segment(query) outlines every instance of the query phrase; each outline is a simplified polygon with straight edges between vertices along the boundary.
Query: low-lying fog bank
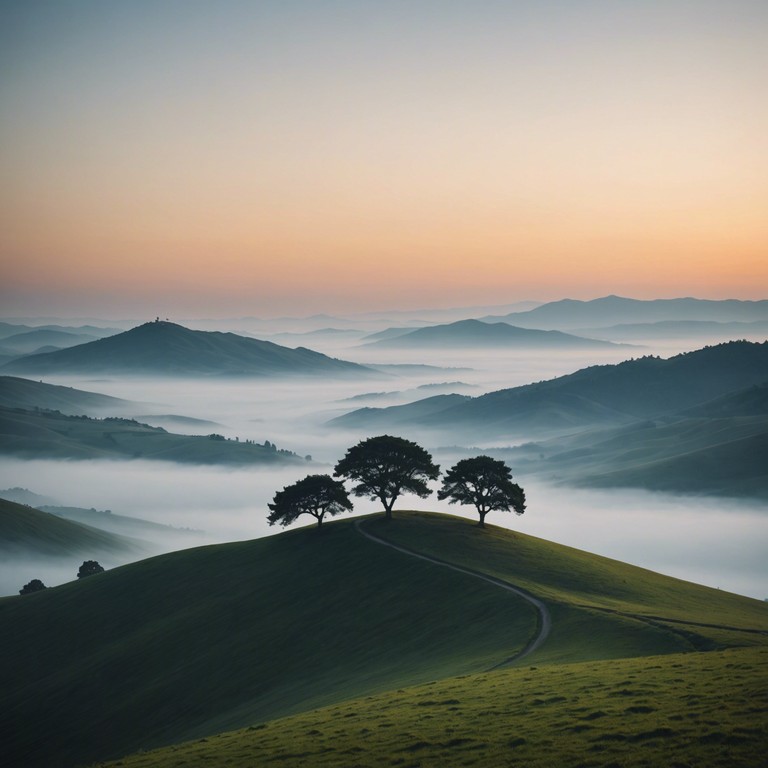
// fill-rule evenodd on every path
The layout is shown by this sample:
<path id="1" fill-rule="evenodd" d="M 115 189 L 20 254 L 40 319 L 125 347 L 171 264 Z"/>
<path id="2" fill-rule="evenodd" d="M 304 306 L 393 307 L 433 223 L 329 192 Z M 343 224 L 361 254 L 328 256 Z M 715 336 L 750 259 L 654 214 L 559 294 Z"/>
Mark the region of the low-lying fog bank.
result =
<path id="1" fill-rule="evenodd" d="M 768 561 L 763 557 L 768 543 L 768 514 L 763 505 L 739 501 L 628 491 L 579 490 L 553 487 L 518 478 L 527 493 L 528 511 L 521 517 L 505 513 L 490 513 L 488 522 L 631 563 L 677 577 L 761 599 L 768 597 Z M 70 462 L 9 460 L 0 464 L 0 487 L 21 486 L 73 506 L 109 508 L 116 514 L 137 516 L 158 523 L 205 530 L 204 541 L 211 543 L 260 537 L 281 531 L 267 524 L 267 505 L 276 491 L 308 473 L 306 467 L 270 469 L 228 469 L 213 467 L 194 467 L 152 462 Z M 0 586 L 5 594 L 14 594 L 33 577 L 52 585 L 74 579 L 79 562 L 58 577 L 39 561 L 31 564 L 33 572 L 7 560 L 0 564 Z M 472 509 L 440 503 L 435 496 L 425 499 L 405 495 L 395 508 L 437 510 L 474 518 Z M 378 504 L 355 498 L 356 514 L 378 511 Z M 191 545 L 180 537 L 179 548 Z M 329 467 L 317 467 L 317 471 L 331 471 Z"/>

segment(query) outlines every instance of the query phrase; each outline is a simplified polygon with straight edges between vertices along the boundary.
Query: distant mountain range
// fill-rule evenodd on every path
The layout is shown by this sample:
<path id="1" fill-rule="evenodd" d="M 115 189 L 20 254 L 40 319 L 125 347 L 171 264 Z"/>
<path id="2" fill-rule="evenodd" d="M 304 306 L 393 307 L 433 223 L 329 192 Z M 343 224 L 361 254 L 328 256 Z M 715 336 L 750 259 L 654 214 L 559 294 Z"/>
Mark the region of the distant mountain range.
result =
<path id="1" fill-rule="evenodd" d="M 305 348 L 289 349 L 270 342 L 247 338 L 231 333 L 195 331 L 170 322 L 155 321 L 113 336 L 62 350 L 20 358 L 3 366 L 4 371 L 31 375 L 52 374 L 118 374 L 188 376 L 360 376 L 371 375 L 371 371 L 363 366 L 329 357 Z"/>
<path id="2" fill-rule="evenodd" d="M 541 348 L 574 349 L 602 348 L 617 346 L 607 341 L 588 339 L 558 331 L 521 328 L 504 322 L 488 323 L 470 319 L 447 324 L 414 329 L 399 333 L 402 329 L 389 329 L 376 335 L 378 339 L 365 345 L 366 347 L 387 349 L 468 347 L 475 348 Z"/>
<path id="3" fill-rule="evenodd" d="M 474 398 L 455 395 L 430 398 L 406 405 L 381 409 L 369 408 L 357 410 L 333 420 L 330 424 L 341 427 L 381 429 L 393 424 L 474 436 L 518 439 L 532 434 L 555 433 L 589 426 L 626 423 L 694 407 L 713 399 L 768 380 L 768 343 L 730 342 L 669 358 L 645 357 L 613 365 L 592 366 L 556 379 L 494 392 Z"/>
<path id="4" fill-rule="evenodd" d="M 754 301 L 728 300 L 715 301 L 691 298 L 639 300 L 613 296 L 608 296 L 590 301 L 582 301 L 570 299 L 547 303 L 528 311 L 482 317 L 485 322 L 500 321 L 527 328 L 572 330 L 577 329 L 602 327 L 630 323 L 653 323 L 661 321 L 673 321 L 690 320 L 728 322 L 748 322 L 768 320 L 768 300 Z"/>

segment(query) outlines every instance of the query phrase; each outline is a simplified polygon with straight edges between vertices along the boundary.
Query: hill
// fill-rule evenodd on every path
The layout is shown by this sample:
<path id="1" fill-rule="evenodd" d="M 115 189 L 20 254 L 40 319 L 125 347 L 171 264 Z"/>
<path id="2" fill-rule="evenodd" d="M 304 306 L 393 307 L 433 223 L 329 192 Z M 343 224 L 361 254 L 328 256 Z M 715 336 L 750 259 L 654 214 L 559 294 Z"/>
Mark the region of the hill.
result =
<path id="1" fill-rule="evenodd" d="M 0 633 L 0 727 L 5 734 L 4 755 L 12 764 L 72 766 L 191 739 L 205 739 L 218 732 L 390 691 L 400 697 L 405 686 L 489 671 L 521 650 L 539 631 L 536 612 L 527 601 L 469 573 L 458 572 L 383 546 L 361 535 L 351 519 L 253 541 L 206 547 L 156 557 L 34 595 L 0 600 L 0 626 L 15 630 Z M 491 526 L 482 530 L 467 520 L 441 515 L 397 512 L 391 523 L 377 517 L 363 520 L 364 531 L 479 573 L 515 583 L 544 601 L 552 617 L 552 630 L 543 646 L 525 659 L 524 666 L 644 656 L 697 650 L 765 645 L 768 628 L 768 608 L 761 602 L 669 578 L 639 568 Z M 361 723 L 360 738 L 376 726 L 372 720 Z"/>
<path id="2" fill-rule="evenodd" d="M 332 358 L 305 348 L 290 349 L 270 342 L 245 337 L 230 333 L 195 331 L 173 323 L 157 321 L 144 324 L 125 332 L 67 349 L 22 358 L 3 365 L 5 371 L 26 374 L 118 374 L 188 376 L 319 376 L 371 376 L 370 370 L 362 366 Z"/>
<path id="3" fill-rule="evenodd" d="M 615 296 L 608 296 L 588 301 L 566 299 L 545 304 L 525 312 L 516 312 L 501 316 L 492 316 L 481 318 L 486 321 L 501 321 L 528 328 L 562 329 L 594 328 L 631 323 L 650 323 L 662 321 L 696 320 L 726 322 L 740 321 L 745 322 L 768 320 L 768 301 L 714 300 L 705 300 L 690 298 L 639 300 Z"/>
<path id="4" fill-rule="evenodd" d="M 0 376 L 0 407 L 10 408 L 58 410 L 69 415 L 77 415 L 109 412 L 113 415 L 122 411 L 129 405 L 129 401 L 101 394 L 75 389 L 71 387 L 53 385 L 12 376 Z"/>
<path id="5" fill-rule="evenodd" d="M 697 406 L 713 399 L 768 380 L 768 343 L 742 342 L 725 343 L 665 359 L 650 357 L 629 360 L 619 364 L 592 366 L 552 380 L 494 392 L 457 402 L 449 407 L 436 410 L 434 398 L 409 404 L 409 421 L 412 426 L 448 432 L 470 432 L 474 436 L 517 439 L 535 434 L 550 434 L 589 426 L 630 423 L 640 418 L 652 418 Z M 331 425 L 360 428 L 400 423 L 403 405 L 388 408 L 357 410 L 331 421 Z"/>
<path id="6" fill-rule="evenodd" d="M 0 551 L 6 557 L 26 555 L 44 555 L 54 557 L 82 555 L 96 556 L 105 553 L 120 553 L 145 551 L 138 541 L 64 519 L 42 511 L 0 498 Z"/>
<path id="7" fill-rule="evenodd" d="M 82 416 L 67 416 L 55 411 L 32 411 L 0 407 L 0 453 L 27 459 L 40 458 L 92 459 L 137 458 L 200 464 L 219 464 L 296 463 L 303 461 L 293 452 L 277 449 L 274 445 L 227 439 L 216 433 L 205 436 L 176 434 L 129 419 L 110 417 L 99 419 Z"/>
<path id="8" fill-rule="evenodd" d="M 549 479 L 574 485 L 598 487 L 632 487 L 685 493 L 768 499 L 768 384 L 763 384 L 657 419 L 646 419 L 625 426 L 591 430 L 492 452 L 526 474 L 537 473 Z"/>
<path id="9" fill-rule="evenodd" d="M 462 347 L 575 349 L 604 348 L 616 345 L 610 342 L 589 339 L 560 332 L 530 329 L 517 327 L 504 322 L 488 323 L 470 319 L 447 324 L 421 328 L 370 342 L 363 346 L 387 349 L 410 348 L 445 348 Z"/>

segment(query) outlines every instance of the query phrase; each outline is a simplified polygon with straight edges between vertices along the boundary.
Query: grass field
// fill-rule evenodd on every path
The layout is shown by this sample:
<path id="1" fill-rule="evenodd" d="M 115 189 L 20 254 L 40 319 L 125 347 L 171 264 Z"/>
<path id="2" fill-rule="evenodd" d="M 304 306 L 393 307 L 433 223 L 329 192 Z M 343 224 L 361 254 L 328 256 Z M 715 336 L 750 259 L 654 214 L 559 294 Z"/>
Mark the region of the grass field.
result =
<path id="1" fill-rule="evenodd" d="M 110 768 L 194 768 L 217 765 L 241 768 L 272 765 L 289 767 L 396 766 L 419 768 L 454 766 L 553 768 L 642 768 L 756 768 L 764 764 L 768 733 L 768 648 L 727 651 L 521 668 L 449 679 L 338 705 L 110 763 Z"/>
<path id="2" fill-rule="evenodd" d="M 413 731 L 412 710 L 397 710 L 398 692 L 420 684 L 467 686 L 465 691 L 431 697 L 435 703 L 456 699 L 464 705 L 425 704 L 414 711 L 436 728 L 459 728 L 461 721 L 476 726 L 492 708 L 482 693 L 484 681 L 514 681 L 497 691 L 517 689 L 533 665 L 542 684 L 525 689 L 544 706 L 566 703 L 552 700 L 569 669 L 576 687 L 592 668 L 598 677 L 631 663 L 638 677 L 651 663 L 646 657 L 700 650 L 745 649 L 754 681 L 766 661 L 757 648 L 768 644 L 768 606 L 764 603 L 673 579 L 618 562 L 491 526 L 482 531 L 465 518 L 398 511 L 391 523 L 372 516 L 362 524 L 380 537 L 519 585 L 545 600 L 553 617 L 553 631 L 542 648 L 508 671 L 487 672 L 524 647 L 537 630 L 537 613 L 528 602 L 474 577 L 442 568 L 365 539 L 349 519 L 291 531 L 265 539 L 193 549 L 153 558 L 30 596 L 0 599 L 0 721 L 6 761 L 18 766 L 77 766 L 193 739 L 212 738 L 218 733 L 294 715 L 305 725 L 321 717 L 318 708 L 339 706 L 359 728 L 333 739 L 335 748 L 361 749 L 375 727 L 374 711 L 392 706 L 392 730 L 401 746 L 388 757 L 396 765 L 419 765 L 454 739 L 476 739 L 466 728 L 455 736 Z M 488 739 L 452 745 L 482 766 L 484 754 L 495 761 L 500 742 Z M 692 659 L 719 659 L 717 654 L 680 655 L 680 684 L 706 685 Z M 310 741 L 294 748 L 292 739 L 269 747 L 270 755 L 310 753 L 308 765 L 321 764 Z M 647 719 L 649 730 L 671 727 L 675 739 L 688 739 L 681 730 Z M 611 664 L 583 666 L 571 663 L 609 659 Z M 349 765 L 369 765 L 351 754 Z M 248 765 L 270 764 L 263 755 Z M 569 713 L 557 715 L 565 730 Z M 380 750 L 394 750 L 393 742 L 385 741 Z M 732 695 L 721 684 L 719 698 Z M 284 732 L 268 724 L 265 733 Z M 503 721 L 490 713 L 488 723 Z M 653 695 L 663 695 L 660 681 Z"/>

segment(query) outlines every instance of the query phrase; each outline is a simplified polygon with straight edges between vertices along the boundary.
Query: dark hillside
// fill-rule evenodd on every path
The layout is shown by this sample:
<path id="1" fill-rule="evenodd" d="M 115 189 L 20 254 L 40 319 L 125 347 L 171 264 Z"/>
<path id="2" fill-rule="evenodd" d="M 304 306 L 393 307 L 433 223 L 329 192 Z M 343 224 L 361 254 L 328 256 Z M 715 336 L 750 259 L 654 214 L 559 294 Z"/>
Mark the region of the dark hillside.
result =
<path id="1" fill-rule="evenodd" d="M 516 653 L 539 631 L 534 608 L 519 597 L 471 576 L 434 565 L 365 539 L 348 519 L 253 541 L 193 549 L 153 558 L 33 595 L 0 599 L 0 729 L 5 734 L 4 757 L 11 765 L 68 767 L 189 739 L 200 739 L 221 731 L 417 683 L 488 670 Z M 463 518 L 399 511 L 389 524 L 376 517 L 363 521 L 372 532 L 406 546 L 518 584 L 547 601 L 554 620 L 550 638 L 522 664 L 638 656 L 765 643 L 768 608 L 761 602 L 667 578 L 638 568 L 491 526 L 483 530 Z"/>

